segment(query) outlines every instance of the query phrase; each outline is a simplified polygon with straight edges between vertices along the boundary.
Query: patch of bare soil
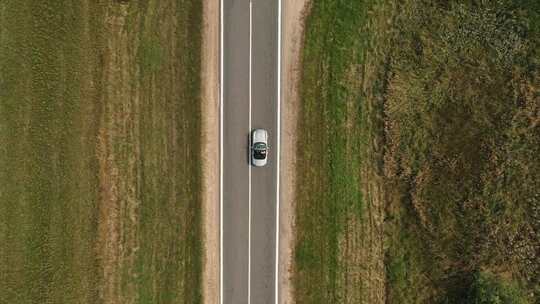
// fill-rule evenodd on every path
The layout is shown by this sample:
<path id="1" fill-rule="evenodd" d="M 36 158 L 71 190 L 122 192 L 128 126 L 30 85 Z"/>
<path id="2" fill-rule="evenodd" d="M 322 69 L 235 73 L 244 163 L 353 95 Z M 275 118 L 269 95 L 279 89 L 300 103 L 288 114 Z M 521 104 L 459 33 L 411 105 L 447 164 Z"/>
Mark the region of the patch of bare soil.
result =
<path id="1" fill-rule="evenodd" d="M 301 63 L 300 58 L 303 40 L 304 18 L 309 9 L 309 0 L 295 0 L 293 1 L 283 1 L 283 10 L 282 49 L 283 61 L 282 80 L 284 90 L 282 94 L 282 118 L 281 169 L 281 185 L 280 224 L 279 273 L 280 303 L 285 304 L 294 303 L 292 275 L 293 267 L 294 229 L 294 205 L 296 154 L 296 142 L 297 118 L 299 102 L 299 84 Z"/>
<path id="2" fill-rule="evenodd" d="M 219 156 L 214 147 L 219 146 L 219 123 L 218 119 L 219 105 L 218 95 L 219 55 L 219 1 L 211 0 L 204 0 L 203 5 L 203 31 L 201 75 L 202 95 L 201 111 L 202 115 L 202 136 L 203 186 L 202 190 L 203 212 L 204 255 L 203 262 L 203 302 L 209 304 L 218 303 L 219 299 L 219 193 Z"/>

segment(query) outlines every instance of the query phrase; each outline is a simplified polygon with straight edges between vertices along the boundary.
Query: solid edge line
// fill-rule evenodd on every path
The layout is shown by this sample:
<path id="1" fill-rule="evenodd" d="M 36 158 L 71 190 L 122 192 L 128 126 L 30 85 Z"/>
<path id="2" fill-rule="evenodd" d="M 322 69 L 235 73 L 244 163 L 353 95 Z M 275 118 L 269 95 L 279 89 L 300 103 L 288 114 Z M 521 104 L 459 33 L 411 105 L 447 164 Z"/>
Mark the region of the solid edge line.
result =
<path id="1" fill-rule="evenodd" d="M 282 0 L 278 0 L 278 51 L 277 95 L 277 163 L 276 186 L 276 245 L 275 282 L 275 303 L 279 304 L 279 248 L 280 206 L 280 146 L 281 124 L 281 54 L 281 41 L 282 35 L 281 31 L 282 21 Z"/>
<path id="2" fill-rule="evenodd" d="M 282 17 L 281 19 L 282 10 L 281 5 L 283 1 L 279 0 L 278 3 L 278 52 L 277 95 L 277 163 L 276 186 L 276 244 L 275 285 L 275 303 L 278 304 L 279 302 L 279 248 L 280 204 L 280 151 L 281 119 L 281 27 Z"/>
<path id="3" fill-rule="evenodd" d="M 249 3 L 249 44 L 249 109 L 249 126 L 248 135 L 250 139 L 249 142 L 250 147 L 248 147 L 250 156 L 250 163 L 248 166 L 249 170 L 248 177 L 248 304 L 250 303 L 251 297 L 251 223 L 252 215 L 251 184 L 252 169 L 251 162 L 251 140 L 252 116 L 252 0 Z"/>
<path id="4" fill-rule="evenodd" d="M 220 272 L 219 277 L 220 290 L 219 303 L 223 304 L 223 235 L 223 91 L 224 83 L 223 85 L 224 75 L 223 63 L 224 57 L 223 53 L 224 51 L 224 39 L 223 35 L 224 31 L 223 0 L 220 0 L 220 83 L 219 87 L 220 93 L 219 109 L 220 113 L 220 181 L 219 179 L 220 187 L 219 207 L 220 217 Z"/>

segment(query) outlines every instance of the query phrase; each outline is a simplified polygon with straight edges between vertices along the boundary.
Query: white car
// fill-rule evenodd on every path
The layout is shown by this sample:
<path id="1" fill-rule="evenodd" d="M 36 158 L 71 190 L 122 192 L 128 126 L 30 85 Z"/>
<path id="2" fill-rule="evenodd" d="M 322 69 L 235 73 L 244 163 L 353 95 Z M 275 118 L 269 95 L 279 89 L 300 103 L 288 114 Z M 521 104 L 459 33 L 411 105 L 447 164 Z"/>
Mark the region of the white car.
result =
<path id="1" fill-rule="evenodd" d="M 268 132 L 263 129 L 254 129 L 251 134 L 251 142 L 250 140 L 251 145 L 250 150 L 251 158 L 251 162 L 253 166 L 260 167 L 265 166 L 267 162 L 268 146 Z"/>

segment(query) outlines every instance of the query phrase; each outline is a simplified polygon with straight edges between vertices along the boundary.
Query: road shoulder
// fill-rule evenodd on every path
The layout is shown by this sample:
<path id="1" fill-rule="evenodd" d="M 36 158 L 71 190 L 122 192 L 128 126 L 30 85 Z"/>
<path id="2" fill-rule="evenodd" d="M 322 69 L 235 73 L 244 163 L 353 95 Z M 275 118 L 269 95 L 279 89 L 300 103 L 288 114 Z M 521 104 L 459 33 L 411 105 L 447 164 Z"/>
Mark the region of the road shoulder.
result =
<path id="1" fill-rule="evenodd" d="M 294 288 L 292 280 L 293 268 L 292 269 L 294 241 L 294 217 L 296 146 L 297 119 L 299 100 L 300 58 L 303 39 L 304 21 L 305 14 L 308 10 L 309 0 L 297 0 L 295 1 L 283 1 L 282 32 L 282 54 L 283 58 L 282 67 L 282 111 L 281 116 L 282 132 L 280 177 L 282 185 L 280 212 L 279 279 L 280 296 L 279 303 L 284 304 L 294 304 Z"/>
<path id="2" fill-rule="evenodd" d="M 219 144 L 219 102 L 218 98 L 219 52 L 219 1 L 203 0 L 203 32 L 201 72 L 202 98 L 201 108 L 202 122 L 203 200 L 203 222 L 204 244 L 203 273 L 203 304 L 217 304 L 219 300 L 219 155 L 215 149 Z"/>

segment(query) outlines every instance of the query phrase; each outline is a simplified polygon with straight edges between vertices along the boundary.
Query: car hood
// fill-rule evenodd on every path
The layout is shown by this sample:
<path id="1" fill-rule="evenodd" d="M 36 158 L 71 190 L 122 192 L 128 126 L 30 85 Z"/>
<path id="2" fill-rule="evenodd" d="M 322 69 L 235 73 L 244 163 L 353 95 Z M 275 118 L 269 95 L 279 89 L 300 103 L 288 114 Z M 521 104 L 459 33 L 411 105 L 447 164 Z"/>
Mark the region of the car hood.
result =
<path id="1" fill-rule="evenodd" d="M 265 130 L 261 129 L 257 129 L 253 131 L 253 143 L 260 142 L 268 143 L 267 142 L 267 133 Z"/>

